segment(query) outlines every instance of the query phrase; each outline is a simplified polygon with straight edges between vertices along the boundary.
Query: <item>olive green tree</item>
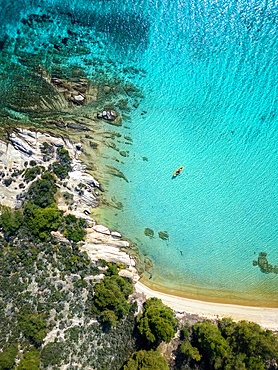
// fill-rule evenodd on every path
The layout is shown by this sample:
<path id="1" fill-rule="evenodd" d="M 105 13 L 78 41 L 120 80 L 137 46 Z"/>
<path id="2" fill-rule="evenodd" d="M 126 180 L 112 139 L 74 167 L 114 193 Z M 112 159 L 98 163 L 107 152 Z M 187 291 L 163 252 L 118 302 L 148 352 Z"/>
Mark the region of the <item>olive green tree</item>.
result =
<path id="1" fill-rule="evenodd" d="M 144 303 L 143 308 L 143 312 L 137 316 L 138 329 L 143 338 L 152 345 L 158 345 L 162 341 L 169 343 L 173 337 L 174 337 L 177 325 L 177 320 L 174 316 L 173 310 L 169 307 L 163 304 L 161 300 L 157 298 L 150 298 Z"/>
<path id="2" fill-rule="evenodd" d="M 197 348 L 193 346 L 192 345 L 189 340 L 185 340 L 181 345 L 180 348 L 180 352 L 189 360 L 193 360 L 197 362 L 199 362 L 200 361 L 202 356 L 200 354 L 198 348 Z"/>
<path id="3" fill-rule="evenodd" d="M 154 351 L 154 350 L 147 351 L 145 350 L 141 350 L 137 352 L 134 352 L 128 360 L 126 364 L 123 369 L 124 370 L 169 370 L 169 368 L 167 362 L 158 350 Z"/>
<path id="4" fill-rule="evenodd" d="M 223 336 L 229 344 L 233 353 L 233 359 L 237 358 L 241 358 L 247 369 L 258 370 L 265 368 L 264 364 L 271 361 L 276 362 L 278 358 L 278 337 L 272 331 L 262 329 L 258 324 L 250 322 L 244 320 L 237 323 L 228 318 L 225 318 L 219 321 L 218 326 Z"/>
<path id="5" fill-rule="evenodd" d="M 197 323 L 193 326 L 193 337 L 196 344 L 201 353 L 208 361 L 210 369 L 223 369 L 227 360 L 231 355 L 231 349 L 226 339 L 222 336 L 220 331 L 218 327 L 209 321 L 206 321 Z"/>
<path id="6" fill-rule="evenodd" d="M 18 353 L 18 350 L 16 345 L 12 345 L 4 349 L 0 354 L 0 370 L 9 370 L 13 368 L 15 361 L 15 359 Z"/>
<path id="7" fill-rule="evenodd" d="M 115 325 L 115 318 L 120 318 L 127 314 L 131 306 L 127 300 L 128 296 L 133 292 L 133 288 L 132 284 L 129 279 L 124 278 L 117 275 L 111 276 L 105 276 L 100 282 L 95 285 L 94 300 L 94 308 L 96 313 L 100 314 L 104 322 L 110 322 L 111 326 Z"/>
<path id="8" fill-rule="evenodd" d="M 1 209 L 0 221 L 0 225 L 3 229 L 5 236 L 9 237 L 10 236 L 15 235 L 21 226 L 23 222 L 23 216 L 21 211 L 19 210 L 11 210 L 10 208 L 2 206 Z"/>
<path id="9" fill-rule="evenodd" d="M 16 370 L 39 370 L 40 368 L 40 354 L 38 350 L 36 348 L 32 347 L 25 353 L 19 364 L 16 368 Z"/>
<path id="10" fill-rule="evenodd" d="M 50 232 L 58 229 L 61 223 L 62 219 L 62 211 L 58 210 L 57 206 L 54 203 L 52 207 L 41 208 L 37 206 L 32 202 L 26 204 L 24 211 L 24 219 L 26 224 L 30 230 L 32 234 L 42 240 L 46 239 L 50 234 Z"/>
<path id="11" fill-rule="evenodd" d="M 32 314 L 22 314 L 19 318 L 19 326 L 25 337 L 29 339 L 31 343 L 38 347 L 41 345 L 47 333 L 47 326 L 44 318 L 42 314 L 34 313 Z"/>

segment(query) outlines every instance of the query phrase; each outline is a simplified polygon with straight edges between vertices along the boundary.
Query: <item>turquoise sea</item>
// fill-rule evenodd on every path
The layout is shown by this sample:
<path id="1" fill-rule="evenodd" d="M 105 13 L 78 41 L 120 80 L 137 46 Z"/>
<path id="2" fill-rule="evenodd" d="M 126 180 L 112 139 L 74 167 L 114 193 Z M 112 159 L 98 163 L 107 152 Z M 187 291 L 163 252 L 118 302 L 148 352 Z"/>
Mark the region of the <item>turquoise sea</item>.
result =
<path id="1" fill-rule="evenodd" d="M 123 209 L 104 208 L 97 212 L 100 221 L 117 230 L 136 244 L 141 255 L 151 260 L 154 267 L 145 275 L 149 281 L 167 288 L 193 292 L 201 298 L 206 290 L 218 297 L 223 293 L 227 300 L 235 301 L 237 297 L 250 299 L 278 306 L 278 274 L 264 273 L 252 264 L 260 252 L 266 252 L 270 264 L 278 265 L 278 153 L 278 9 L 277 2 L 269 0 L 204 0 L 132 0 L 128 2 L 121 0 L 100 1 L 78 0 L 18 1 L 16 5 L 0 0 L 1 22 L 0 47 L 16 55 L 17 49 L 11 41 L 19 38 L 27 24 L 21 22 L 32 14 L 48 14 L 52 21 L 45 26 L 45 22 L 37 22 L 22 43 L 22 50 L 39 53 L 46 49 L 42 63 L 50 69 L 56 63 L 48 49 L 54 37 L 69 38 L 70 46 L 64 66 L 80 65 L 92 79 L 100 72 L 93 61 L 97 59 L 103 69 L 112 76 L 117 75 L 140 88 L 145 97 L 134 108 L 122 127 L 114 129 L 132 138 L 132 145 L 123 141 L 119 144 L 122 151 L 128 152 L 128 157 L 123 157 L 112 151 L 105 160 L 107 166 L 113 165 L 123 172 L 128 182 L 113 176 L 105 196 L 123 204 Z M 172 172 L 181 165 L 185 166 L 184 173 L 172 180 Z M 89 50 L 85 54 L 77 48 L 81 42 Z M 154 231 L 153 238 L 144 234 L 146 227 Z M 165 241 L 158 236 L 162 230 L 170 237 Z"/>

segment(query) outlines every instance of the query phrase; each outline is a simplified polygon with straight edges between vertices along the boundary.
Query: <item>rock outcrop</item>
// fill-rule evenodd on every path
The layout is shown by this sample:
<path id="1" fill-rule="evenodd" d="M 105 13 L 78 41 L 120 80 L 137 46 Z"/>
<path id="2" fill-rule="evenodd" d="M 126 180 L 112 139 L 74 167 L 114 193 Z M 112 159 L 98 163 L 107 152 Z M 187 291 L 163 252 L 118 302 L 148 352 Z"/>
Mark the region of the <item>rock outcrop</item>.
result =
<path id="1" fill-rule="evenodd" d="M 42 166 L 46 168 L 57 160 L 55 148 L 65 148 L 68 152 L 71 159 L 71 168 L 66 179 L 59 181 L 59 198 L 57 202 L 59 208 L 65 212 L 73 214 L 77 217 L 85 219 L 87 224 L 87 231 L 86 240 L 80 243 L 80 249 L 87 252 L 89 257 L 93 261 L 103 259 L 109 262 L 115 262 L 123 266 L 119 274 L 130 278 L 135 282 L 139 280 L 139 276 L 135 267 L 135 260 L 129 256 L 126 252 L 121 250 L 129 248 L 129 243 L 121 238 L 121 234 L 116 231 L 110 231 L 107 227 L 98 224 L 90 217 L 90 208 L 98 206 L 98 202 L 96 196 L 97 191 L 101 186 L 90 174 L 86 172 L 86 167 L 78 158 L 81 153 L 82 146 L 81 143 L 72 143 L 68 138 L 55 137 L 46 133 L 36 132 L 25 129 L 18 129 L 10 135 L 7 142 L 0 141 L 0 172 L 2 179 L 0 182 L 0 204 L 13 208 L 19 208 L 18 200 L 32 182 L 26 183 L 24 176 L 25 170 L 37 166 Z M 52 235 L 65 243 L 66 239 L 56 232 Z M 70 208 L 69 206 L 62 194 L 66 194 L 70 199 Z"/>

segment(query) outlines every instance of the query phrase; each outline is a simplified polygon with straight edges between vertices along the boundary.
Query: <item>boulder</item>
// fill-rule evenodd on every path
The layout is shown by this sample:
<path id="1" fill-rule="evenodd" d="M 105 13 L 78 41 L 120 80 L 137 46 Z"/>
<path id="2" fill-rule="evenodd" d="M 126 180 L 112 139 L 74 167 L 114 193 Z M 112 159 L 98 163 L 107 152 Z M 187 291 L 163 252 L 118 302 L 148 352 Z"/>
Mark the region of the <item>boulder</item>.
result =
<path id="1" fill-rule="evenodd" d="M 122 236 L 119 232 L 113 231 L 112 230 L 111 235 L 112 237 L 117 238 L 121 238 Z"/>
<path id="2" fill-rule="evenodd" d="M 106 235 L 110 235 L 110 230 L 106 227 L 102 225 L 95 225 L 93 228 L 94 230 L 98 232 Z"/>
<path id="3" fill-rule="evenodd" d="M 98 113 L 96 118 L 103 119 L 110 121 L 114 121 L 117 117 L 117 113 L 113 110 L 103 110 L 103 111 Z"/>

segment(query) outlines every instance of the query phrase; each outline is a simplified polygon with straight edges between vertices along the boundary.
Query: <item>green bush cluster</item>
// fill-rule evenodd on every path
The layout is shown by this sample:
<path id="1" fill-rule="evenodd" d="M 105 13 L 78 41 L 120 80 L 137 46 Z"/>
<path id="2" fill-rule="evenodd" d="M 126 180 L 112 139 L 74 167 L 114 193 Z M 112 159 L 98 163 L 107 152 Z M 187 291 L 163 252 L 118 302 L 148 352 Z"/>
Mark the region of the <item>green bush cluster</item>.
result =
<path id="1" fill-rule="evenodd" d="M 38 166 L 35 167 L 27 168 L 24 173 L 24 178 L 27 183 L 34 180 L 42 171 L 42 168 Z"/>
<path id="2" fill-rule="evenodd" d="M 41 177 L 32 183 L 26 194 L 23 209 L 13 211 L 7 208 L 2 207 L 0 218 L 0 226 L 3 228 L 6 238 L 9 238 L 17 236 L 20 229 L 22 234 L 31 234 L 38 240 L 46 240 L 50 238 L 50 233 L 59 229 L 65 236 L 65 237 L 74 242 L 81 241 L 85 237 L 86 222 L 84 219 L 78 218 L 70 214 L 63 217 L 63 212 L 58 210 L 55 198 L 55 196 L 57 189 L 56 180 L 52 173 L 48 172 L 44 172 Z"/>
<path id="3" fill-rule="evenodd" d="M 41 361 L 44 366 L 45 367 L 54 366 L 58 363 L 62 356 L 63 352 L 65 349 L 65 344 L 60 342 L 54 342 L 56 343 L 51 342 L 44 346 L 41 352 Z"/>
<path id="4" fill-rule="evenodd" d="M 8 370 L 13 369 L 15 361 L 16 358 L 18 353 L 18 349 L 16 345 L 11 345 L 3 350 L 0 354 L 0 370 Z"/>
<path id="5" fill-rule="evenodd" d="M 32 202 L 30 202 L 25 205 L 24 212 L 24 219 L 26 224 L 33 234 L 41 240 L 44 240 L 50 237 L 50 231 L 57 231 L 62 221 L 62 211 L 58 210 L 57 206 L 54 204 L 51 206 L 43 208 L 37 206 Z"/>
<path id="6" fill-rule="evenodd" d="M 177 325 L 177 320 L 174 316 L 173 310 L 167 306 L 163 304 L 161 300 L 157 298 L 149 298 L 143 305 L 143 312 L 137 316 L 136 323 L 137 321 L 137 328 L 141 336 L 138 342 L 141 348 L 148 347 L 155 348 L 163 341 L 169 343 L 176 333 Z M 123 369 L 124 370 L 145 370 L 149 369 L 156 370 L 165 370 L 169 369 L 167 362 L 161 354 L 159 350 L 146 350 L 142 349 L 137 352 L 134 352 L 128 359 Z"/>
<path id="7" fill-rule="evenodd" d="M 43 155 L 44 153 L 43 158 L 45 162 L 50 160 L 54 153 L 54 146 L 49 144 L 50 143 L 44 142 L 40 147 L 41 152 Z"/>
<path id="8" fill-rule="evenodd" d="M 40 353 L 36 348 L 32 347 L 28 350 L 28 351 L 24 353 L 23 357 L 20 362 L 16 369 L 17 370 L 39 370 L 40 368 Z"/>
<path id="9" fill-rule="evenodd" d="M 133 292 L 133 286 L 130 280 L 116 275 L 111 276 L 105 276 L 100 282 L 95 285 L 94 300 L 94 306 L 95 312 L 99 314 L 103 322 L 109 325 L 114 326 L 119 318 L 121 318 L 127 314 L 131 307 L 127 300 L 128 296 Z"/>
<path id="10" fill-rule="evenodd" d="M 1 206 L 1 210 L 0 221 L 0 225 L 3 229 L 4 233 L 8 236 L 13 235 L 15 235 L 20 228 L 23 223 L 23 216 L 21 211 L 19 210 L 12 211 L 10 208 Z"/>
<path id="11" fill-rule="evenodd" d="M 169 370 L 169 368 L 166 360 L 162 357 L 161 353 L 157 350 L 156 351 L 152 350 L 148 351 L 144 350 L 139 350 L 141 351 L 135 352 L 131 355 L 123 369 L 124 370 Z"/>
<path id="12" fill-rule="evenodd" d="M 43 314 L 33 313 L 30 314 L 21 314 L 19 317 L 19 326 L 22 332 L 27 339 L 36 347 L 40 347 L 47 333 L 47 325 Z"/>
<path id="13" fill-rule="evenodd" d="M 24 198 L 28 201 L 32 201 L 36 205 L 42 208 L 48 207 L 55 202 L 55 195 L 57 191 L 56 179 L 51 172 L 46 171 L 42 174 L 41 178 L 32 183 L 27 192 Z"/>
<path id="14" fill-rule="evenodd" d="M 61 180 L 65 179 L 72 168 L 71 165 L 71 159 L 68 152 L 65 148 L 61 147 L 57 148 L 57 153 L 58 161 L 54 162 L 50 167 L 50 168 L 60 180 Z"/>
<path id="15" fill-rule="evenodd" d="M 85 219 L 75 217 L 75 216 L 71 214 L 67 214 L 63 219 L 63 222 L 61 227 L 64 234 L 66 238 L 75 242 L 81 241 L 85 236 L 86 232 L 85 233 L 86 223 Z"/>
<path id="16" fill-rule="evenodd" d="M 169 343 L 174 336 L 176 331 L 177 325 L 177 320 L 175 319 L 173 310 L 169 307 L 163 304 L 161 300 L 157 298 L 150 298 L 144 303 L 143 308 L 143 313 L 137 316 L 138 329 L 143 338 L 152 345 L 156 346 L 162 341 Z"/>
<path id="17" fill-rule="evenodd" d="M 241 321 L 237 323 L 228 318 L 219 321 L 217 325 L 207 320 L 197 323 L 190 328 L 188 333 L 182 342 L 179 348 L 179 363 L 195 364 L 200 363 L 201 368 L 213 370 L 262 370 L 270 368 L 278 359 L 278 337 L 269 330 L 264 330 L 258 325 L 254 323 L 245 321 Z M 178 366 L 181 370 L 184 367 Z"/>

